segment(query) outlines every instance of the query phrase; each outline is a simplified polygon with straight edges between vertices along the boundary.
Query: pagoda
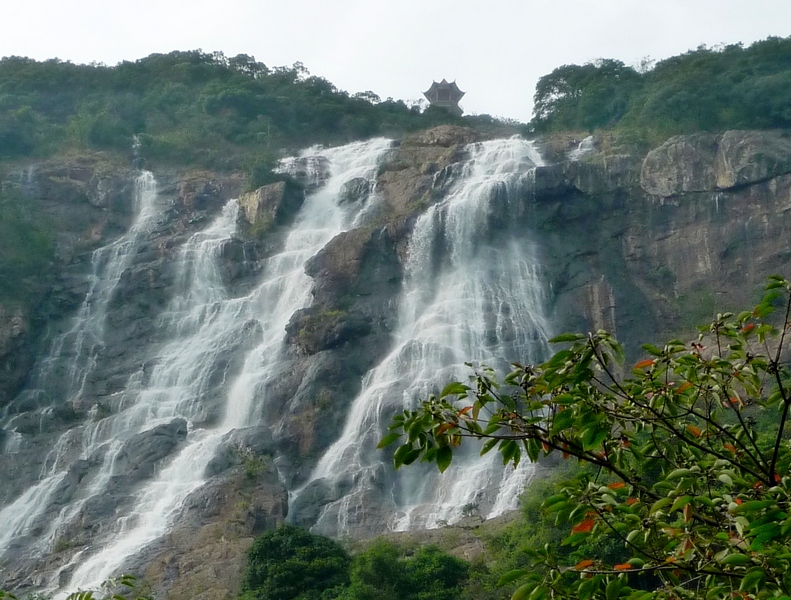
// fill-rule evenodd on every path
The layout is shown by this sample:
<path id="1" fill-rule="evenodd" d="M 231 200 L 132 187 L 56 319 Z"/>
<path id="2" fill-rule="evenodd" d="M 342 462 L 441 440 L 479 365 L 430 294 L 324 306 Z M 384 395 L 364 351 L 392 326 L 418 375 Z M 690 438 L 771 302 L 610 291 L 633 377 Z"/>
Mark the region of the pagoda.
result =
<path id="1" fill-rule="evenodd" d="M 466 93 L 459 89 L 455 81 L 449 83 L 446 79 L 442 79 L 438 84 L 435 80 L 429 89 L 423 94 L 432 106 L 436 106 L 441 107 L 459 116 L 463 114 L 463 109 L 457 104 Z"/>

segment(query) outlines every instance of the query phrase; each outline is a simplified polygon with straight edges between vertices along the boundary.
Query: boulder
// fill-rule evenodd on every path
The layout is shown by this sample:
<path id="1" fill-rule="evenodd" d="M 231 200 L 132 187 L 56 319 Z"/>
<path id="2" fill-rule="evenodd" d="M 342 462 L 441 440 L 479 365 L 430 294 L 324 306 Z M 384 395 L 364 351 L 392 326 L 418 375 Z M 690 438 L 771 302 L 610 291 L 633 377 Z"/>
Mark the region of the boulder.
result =
<path id="1" fill-rule="evenodd" d="M 158 462 L 167 457 L 173 450 L 187 435 L 187 422 L 183 419 L 177 418 L 168 423 L 156 426 L 149 430 L 139 433 L 128 440 L 116 459 L 115 468 L 116 472 L 123 473 L 125 478 L 129 481 L 136 481 L 151 477 Z"/>
<path id="2" fill-rule="evenodd" d="M 752 184 L 791 172 L 791 133 L 780 131 L 728 131 L 722 136 L 716 157 L 715 168 L 716 186 L 720 189 L 727 189 Z"/>
<path id="3" fill-rule="evenodd" d="M 373 186 L 371 181 L 361 177 L 357 177 L 343 184 L 340 191 L 340 203 L 356 203 L 366 199 L 370 193 Z"/>
<path id="4" fill-rule="evenodd" d="M 657 148 L 649 152 L 642 164 L 640 179 L 641 186 L 645 191 L 654 196 L 667 197 L 678 195 L 682 193 L 709 191 L 715 189 L 716 179 L 714 165 L 718 147 L 719 136 L 705 133 L 686 136 L 674 136 Z"/>
<path id="5" fill-rule="evenodd" d="M 301 205 L 304 196 L 292 188 L 285 182 L 277 182 L 263 186 L 252 192 L 244 194 L 238 199 L 244 217 L 248 224 L 256 228 L 267 228 L 294 215 Z"/>

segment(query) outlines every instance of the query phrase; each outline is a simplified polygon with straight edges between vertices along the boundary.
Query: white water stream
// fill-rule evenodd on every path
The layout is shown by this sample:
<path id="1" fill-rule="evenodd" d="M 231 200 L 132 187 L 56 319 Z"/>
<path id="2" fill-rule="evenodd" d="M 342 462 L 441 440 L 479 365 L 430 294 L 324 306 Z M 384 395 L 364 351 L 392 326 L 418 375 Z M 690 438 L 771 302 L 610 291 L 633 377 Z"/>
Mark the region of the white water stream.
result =
<path id="1" fill-rule="evenodd" d="M 470 372 L 464 364 L 467 360 L 503 370 L 509 360 L 537 359 L 546 350 L 547 326 L 544 318 L 542 290 L 531 245 L 515 237 L 505 242 L 491 239 L 490 219 L 498 217 L 508 219 L 513 209 L 508 204 L 531 178 L 531 169 L 542 162 L 530 142 L 514 138 L 477 144 L 446 199 L 428 209 L 416 222 L 409 246 L 405 285 L 400 301 L 399 324 L 392 352 L 365 377 L 362 391 L 354 401 L 341 436 L 324 455 L 305 486 L 291 496 L 296 501 L 304 489 L 317 482 L 329 486 L 341 497 L 326 505 L 314 530 L 339 536 L 377 521 L 383 511 L 392 513 L 391 528 L 432 527 L 461 518 L 465 505 L 476 505 L 484 517 L 493 517 L 516 507 L 517 498 L 532 471 L 526 463 L 518 469 L 503 468 L 495 451 L 481 460 L 476 447 L 469 453 L 458 453 L 451 468 L 442 477 L 413 465 L 389 482 L 383 465 L 384 453 L 373 450 L 394 413 L 413 406 L 452 379 L 465 380 Z"/>
<path id="2" fill-rule="evenodd" d="M 62 592 L 96 587 L 169 529 L 188 495 L 205 483 L 204 472 L 226 433 L 258 423 L 265 402 L 266 383 L 283 368 L 285 328 L 295 311 L 310 305 L 312 282 L 303 265 L 339 233 L 358 225 L 374 208 L 375 194 L 362 202 L 342 202 L 342 187 L 357 178 L 372 180 L 391 142 L 380 139 L 326 150 L 310 149 L 301 154 L 302 163 L 324 185 L 306 199 L 280 250 L 265 261 L 259 283 L 244 296 L 230 295 L 223 280 L 223 249 L 235 237 L 239 206 L 232 200 L 208 228 L 189 237 L 174 262 L 176 292 L 159 321 L 164 343 L 91 420 L 63 433 L 47 457 L 38 482 L 0 511 L 0 559 L 23 552 L 40 557 L 50 552 L 61 534 L 89 509 L 91 500 L 111 491 L 128 441 L 155 428 L 188 422 L 187 435 L 156 474 L 135 489 L 132 502 L 118 504 L 116 521 L 102 524 L 102 534 L 60 570 L 73 573 Z M 540 157 L 530 143 L 515 138 L 472 145 L 469 160 L 459 166 L 446 198 L 419 217 L 409 240 L 404 286 L 399 301 L 399 318 L 392 349 L 365 377 L 338 440 L 327 450 L 304 487 L 292 495 L 295 501 L 306 487 L 320 483 L 333 490 L 315 526 L 318 531 L 341 534 L 389 519 L 390 528 L 432 527 L 461 518 L 464 505 L 476 504 L 484 517 L 496 516 L 512 508 L 532 469 L 504 469 L 494 454 L 481 460 L 476 447 L 458 455 L 444 477 L 415 466 L 393 476 L 385 466 L 386 454 L 373 450 L 395 410 L 411 407 L 450 380 L 467 378 L 466 360 L 503 370 L 509 361 L 537 359 L 546 351 L 547 327 L 543 314 L 543 297 L 532 244 L 501 226 L 514 216 L 517 195 L 524 193 Z M 165 209 L 150 172 L 138 179 L 136 219 L 126 236 L 93 253 L 90 291 L 68 331 L 55 340 L 48 358 L 42 361 L 29 394 L 47 404 L 55 380 L 63 402 L 80 402 L 106 343 L 106 312 L 120 281 Z M 93 464 L 65 505 L 58 495 L 72 477 L 70 470 L 79 460 Z M 4 453 L 17 452 L 26 442 L 11 426 Z"/>
<path id="3" fill-rule="evenodd" d="M 69 330 L 54 339 L 48 356 L 37 366 L 32 389 L 25 393 L 35 398 L 48 395 L 46 390 L 55 382 L 62 395 L 62 402 L 79 402 L 87 379 L 96 364 L 97 357 L 104 346 L 106 325 L 107 309 L 123 273 L 131 263 L 139 244 L 146 239 L 162 212 L 162 206 L 158 199 L 156 180 L 151 172 L 143 171 L 136 180 L 134 198 L 135 218 L 128 232 L 112 243 L 94 251 L 91 258 L 90 288 Z M 95 441 L 96 432 L 92 424 L 81 428 L 68 430 L 57 442 L 42 466 L 40 481 L 22 494 L 16 501 L 0 510 L 0 558 L 7 551 L 12 543 L 29 532 L 49 506 L 49 502 L 68 472 L 69 460 L 74 458 L 72 441 L 80 440 L 79 458 L 86 459 L 100 446 Z M 44 547 L 52 540 L 48 534 L 37 546 Z M 50 536 L 61 523 L 56 519 L 50 528 Z M 5 452 L 15 452 L 18 447 L 6 447 Z M 14 436 L 17 446 L 21 444 L 21 436 Z"/>
<path id="4" fill-rule="evenodd" d="M 267 260 L 262 281 L 249 295 L 239 298 L 228 298 L 217 272 L 215 253 L 204 248 L 233 233 L 224 223 L 235 223 L 235 216 L 226 220 L 221 217 L 206 233 L 195 235 L 182 252 L 182 263 L 192 265 L 191 273 L 185 277 L 186 292 L 174 300 L 166 319 L 172 322 L 173 340 L 164 351 L 146 385 L 129 391 L 137 400 L 129 410 L 131 427 L 142 415 L 148 426 L 178 416 L 192 421 L 204 418 L 206 407 L 202 405 L 203 393 L 208 387 L 209 372 L 219 353 L 236 342 L 253 322 L 260 332 L 260 340 L 246 355 L 242 369 L 224 389 L 223 416 L 218 425 L 205 429 L 196 427 L 189 433 L 186 443 L 173 460 L 138 492 L 132 513 L 120 517 L 101 550 L 89 557 L 82 556 L 69 584 L 68 589 L 89 589 L 116 573 L 127 560 L 166 532 L 188 495 L 204 483 L 204 471 L 225 434 L 234 429 L 250 425 L 264 401 L 263 386 L 282 360 L 281 350 L 287 325 L 294 311 L 310 305 L 312 281 L 304 272 L 304 264 L 337 234 L 350 227 L 364 203 L 342 208 L 339 201 L 341 185 L 355 178 L 373 179 L 380 158 L 390 146 L 389 140 L 378 139 L 323 151 L 322 155 L 329 160 L 330 177 L 325 186 L 307 198 L 286 240 L 282 251 Z"/>

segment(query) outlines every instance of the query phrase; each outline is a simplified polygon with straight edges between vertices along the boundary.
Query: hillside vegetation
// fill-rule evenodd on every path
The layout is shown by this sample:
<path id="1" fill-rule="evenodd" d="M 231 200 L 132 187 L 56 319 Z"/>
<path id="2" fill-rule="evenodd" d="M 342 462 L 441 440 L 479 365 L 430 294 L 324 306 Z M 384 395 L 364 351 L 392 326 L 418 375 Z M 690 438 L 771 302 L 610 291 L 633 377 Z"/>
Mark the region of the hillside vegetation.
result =
<path id="1" fill-rule="evenodd" d="M 572 130 L 616 129 L 622 133 L 632 133 L 652 144 L 661 143 L 671 135 L 705 131 L 715 132 L 730 129 L 791 128 L 791 38 L 772 37 L 747 47 L 737 44 L 714 48 L 703 47 L 659 62 L 651 67 L 650 61 L 638 70 L 617 60 L 603 59 L 583 65 L 563 65 L 539 80 L 536 90 L 534 116 L 531 126 L 536 132 L 554 132 Z"/>
<path id="2" fill-rule="evenodd" d="M 191 51 L 155 55 L 111 67 L 99 64 L 78 65 L 56 59 L 40 62 L 19 56 L 0 59 L 0 159 L 48 156 L 65 149 L 78 148 L 130 151 L 136 134 L 144 157 L 155 162 L 236 170 L 251 167 L 250 162 L 264 160 L 280 149 L 304 146 L 315 143 L 342 142 L 379 135 L 394 135 L 460 119 L 443 110 L 420 111 L 401 101 L 381 100 L 372 92 L 350 95 L 323 78 L 311 75 L 301 64 L 271 69 L 245 54 L 230 58 L 218 53 Z"/>

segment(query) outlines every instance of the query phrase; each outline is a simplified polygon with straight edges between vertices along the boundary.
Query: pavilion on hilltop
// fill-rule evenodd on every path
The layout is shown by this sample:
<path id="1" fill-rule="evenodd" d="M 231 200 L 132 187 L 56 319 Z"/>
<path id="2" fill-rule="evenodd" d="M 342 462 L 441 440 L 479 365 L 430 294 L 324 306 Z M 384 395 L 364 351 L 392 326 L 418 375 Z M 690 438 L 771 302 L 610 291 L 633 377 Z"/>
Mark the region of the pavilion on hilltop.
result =
<path id="1" fill-rule="evenodd" d="M 459 116 L 463 114 L 463 109 L 457 104 L 466 93 L 460 90 L 455 81 L 449 83 L 446 79 L 442 79 L 438 84 L 435 80 L 429 89 L 423 94 L 432 106 L 436 106 L 444 108 Z"/>

